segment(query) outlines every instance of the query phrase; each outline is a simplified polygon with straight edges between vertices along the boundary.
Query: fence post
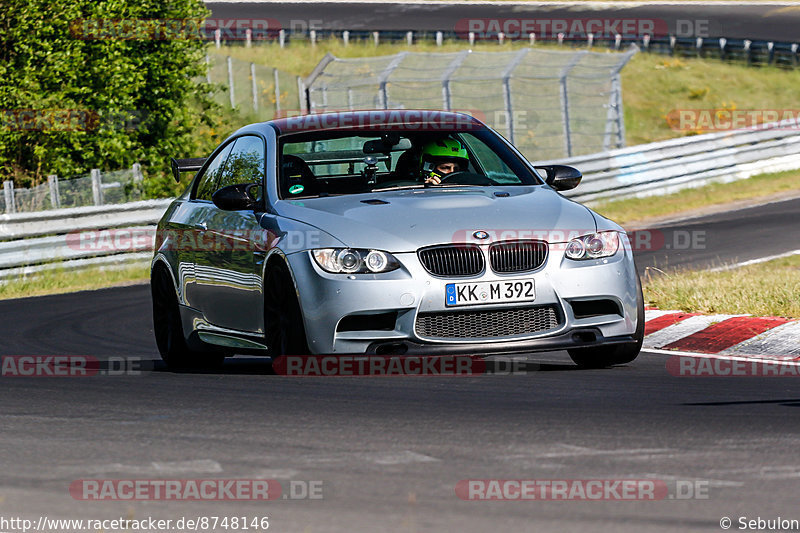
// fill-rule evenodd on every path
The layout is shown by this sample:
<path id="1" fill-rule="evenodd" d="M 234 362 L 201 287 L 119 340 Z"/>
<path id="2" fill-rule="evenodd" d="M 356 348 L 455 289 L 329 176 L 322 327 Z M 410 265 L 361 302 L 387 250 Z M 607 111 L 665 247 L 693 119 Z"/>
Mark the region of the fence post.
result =
<path id="1" fill-rule="evenodd" d="M 561 72 L 559 81 L 560 85 L 560 92 L 562 108 L 562 117 L 565 139 L 565 149 L 568 157 L 572 157 L 571 127 L 570 124 L 569 103 L 567 83 L 567 78 L 569 73 L 576 64 L 580 61 L 581 57 L 587 53 L 587 51 L 583 51 L 575 54 Z"/>
<path id="2" fill-rule="evenodd" d="M 378 31 L 373 31 L 375 32 L 372 32 L 374 43 L 374 44 L 377 48 L 378 44 L 379 46 L 380 36 Z"/>
<path id="3" fill-rule="evenodd" d="M 281 109 L 280 99 L 281 99 L 279 83 L 279 72 L 277 68 L 273 68 L 273 74 L 275 89 L 275 112 L 276 116 L 279 116 Z"/>
<path id="4" fill-rule="evenodd" d="M 249 48 L 252 46 L 252 29 L 248 28 L 245 32 L 246 40 L 246 47 Z"/>
<path id="5" fill-rule="evenodd" d="M 299 107 L 302 114 L 308 113 L 308 96 L 305 85 L 302 78 L 299 75 L 297 78 L 298 89 Z"/>
<path id="6" fill-rule="evenodd" d="M 475 32 L 470 31 L 468 34 L 469 45 L 472 46 L 475 44 Z"/>
<path id="7" fill-rule="evenodd" d="M 217 28 L 214 32 L 215 45 L 218 50 L 221 46 L 221 30 Z"/>
<path id="8" fill-rule="evenodd" d="M 436 44 L 439 48 L 440 47 L 443 45 L 443 34 L 441 31 L 437 31 L 436 34 Z"/>
<path id="9" fill-rule="evenodd" d="M 228 55 L 226 62 L 227 63 L 228 79 L 230 102 L 231 108 L 235 108 L 234 87 L 234 83 L 232 62 L 232 58 Z"/>
<path id="10" fill-rule="evenodd" d="M 206 80 L 208 84 L 211 84 L 210 60 L 210 59 L 208 54 L 205 55 L 206 71 Z"/>
<path id="11" fill-rule="evenodd" d="M 51 206 L 53 208 L 60 208 L 60 195 L 59 190 L 58 179 L 57 175 L 48 175 L 48 182 L 50 194 Z M 134 175 L 135 178 L 135 172 Z"/>
<path id="12" fill-rule="evenodd" d="M 14 185 L 12 180 L 6 180 L 3 184 L 4 192 L 5 208 L 5 212 L 8 214 L 15 213 L 16 211 L 15 201 L 14 194 Z"/>
<path id="13" fill-rule="evenodd" d="M 279 29 L 279 44 L 280 48 L 284 48 L 285 46 L 285 30 L 281 29 L 280 31 Z"/>
<path id="14" fill-rule="evenodd" d="M 91 177 L 93 198 L 93 202 L 95 206 L 103 205 L 103 190 L 102 185 L 101 174 L 99 169 L 91 169 Z"/>
<path id="15" fill-rule="evenodd" d="M 348 47 L 349 43 L 350 32 L 346 30 L 342 32 L 343 45 Z"/>
<path id="16" fill-rule="evenodd" d="M 727 39 L 723 37 L 719 39 L 720 55 L 720 60 L 725 60 L 726 55 L 725 51 L 726 49 Z"/>
<path id="17" fill-rule="evenodd" d="M 317 43 L 317 37 L 316 30 L 313 29 L 309 31 L 309 35 L 310 41 L 312 47 L 315 47 Z"/>
<path id="18" fill-rule="evenodd" d="M 536 34 L 533 32 L 532 31 L 529 35 L 529 42 L 530 46 L 535 46 L 536 42 Z"/>
<path id="19" fill-rule="evenodd" d="M 469 53 L 466 49 L 457 54 L 453 61 L 451 61 L 444 71 L 441 77 L 442 82 L 443 104 L 443 108 L 446 112 L 452 110 L 450 83 L 450 79 L 452 75 L 458 68 Z"/>
<path id="20" fill-rule="evenodd" d="M 142 183 L 144 178 L 143 179 L 143 174 L 141 169 L 141 165 L 138 163 L 134 163 L 132 166 L 133 181 L 136 183 Z"/>
<path id="21" fill-rule="evenodd" d="M 408 47 L 413 45 L 413 33 L 412 31 L 408 31 L 406 35 L 406 39 Z"/>
<path id="22" fill-rule="evenodd" d="M 258 112 L 258 95 L 256 75 L 255 68 L 255 64 L 251 62 L 250 66 L 251 84 L 252 94 L 253 108 L 254 112 Z"/>
<path id="23" fill-rule="evenodd" d="M 514 128 L 512 95 L 510 87 L 510 79 L 514 70 L 524 58 L 526 54 L 530 51 L 530 48 L 522 48 L 514 57 L 506 67 L 503 73 L 502 84 L 503 82 L 503 91 L 504 105 L 508 127 L 509 140 L 513 145 L 515 136 Z"/>

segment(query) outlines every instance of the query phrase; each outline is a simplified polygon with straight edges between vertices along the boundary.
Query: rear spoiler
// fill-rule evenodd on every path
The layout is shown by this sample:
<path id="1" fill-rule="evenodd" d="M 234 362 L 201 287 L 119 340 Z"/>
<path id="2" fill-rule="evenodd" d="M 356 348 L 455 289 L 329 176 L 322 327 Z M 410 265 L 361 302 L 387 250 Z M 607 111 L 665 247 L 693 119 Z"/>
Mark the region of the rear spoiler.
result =
<path id="1" fill-rule="evenodd" d="M 179 159 L 171 158 L 171 165 L 172 173 L 176 181 L 179 182 L 181 172 L 197 171 L 201 169 L 207 158 L 191 158 Z"/>

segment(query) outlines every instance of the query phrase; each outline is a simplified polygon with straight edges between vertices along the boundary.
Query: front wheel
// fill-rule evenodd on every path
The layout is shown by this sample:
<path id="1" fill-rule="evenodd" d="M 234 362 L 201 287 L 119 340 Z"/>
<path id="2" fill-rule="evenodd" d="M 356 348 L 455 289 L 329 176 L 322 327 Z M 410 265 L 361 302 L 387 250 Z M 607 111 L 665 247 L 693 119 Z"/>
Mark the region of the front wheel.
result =
<path id="1" fill-rule="evenodd" d="M 610 366 L 630 363 L 639 355 L 643 343 L 645 323 L 644 301 L 641 283 L 637 275 L 638 304 L 637 309 L 637 325 L 634 335 L 635 342 L 612 346 L 602 346 L 591 348 L 581 348 L 568 350 L 570 358 L 579 366 L 583 368 L 605 368 Z"/>
<path id="2" fill-rule="evenodd" d="M 285 264 L 277 263 L 268 269 L 265 280 L 265 298 L 264 321 L 265 340 L 272 356 L 309 354 L 303 322 L 302 314 L 290 273 Z"/>

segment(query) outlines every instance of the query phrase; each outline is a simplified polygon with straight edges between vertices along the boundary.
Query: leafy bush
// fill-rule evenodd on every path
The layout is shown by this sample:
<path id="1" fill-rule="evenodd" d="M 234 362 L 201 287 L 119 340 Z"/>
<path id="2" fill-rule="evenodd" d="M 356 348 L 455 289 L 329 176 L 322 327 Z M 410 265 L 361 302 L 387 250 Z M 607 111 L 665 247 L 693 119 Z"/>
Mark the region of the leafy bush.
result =
<path id="1" fill-rule="evenodd" d="M 197 34 L 151 38 L 155 33 L 129 38 L 113 30 L 103 33 L 96 30 L 111 20 L 201 21 L 208 13 L 201 0 L 4 0 L 0 15 L 0 179 L 14 179 L 18 188 L 42 183 L 50 173 L 65 177 L 86 173 L 92 168 L 111 170 L 129 167 L 139 161 L 148 171 L 147 193 L 158 196 L 176 193 L 177 187 L 168 180 L 168 157 L 207 154 L 219 141 L 216 135 L 198 135 L 198 131 L 226 131 L 220 125 L 218 107 L 210 97 L 215 88 L 205 83 L 204 41 Z"/>

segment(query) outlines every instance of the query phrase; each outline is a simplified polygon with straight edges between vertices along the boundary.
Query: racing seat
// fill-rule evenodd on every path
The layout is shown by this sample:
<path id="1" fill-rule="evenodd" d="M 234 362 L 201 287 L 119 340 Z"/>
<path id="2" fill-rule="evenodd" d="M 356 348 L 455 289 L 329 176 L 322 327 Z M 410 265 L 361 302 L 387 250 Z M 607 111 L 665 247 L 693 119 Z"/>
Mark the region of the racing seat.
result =
<path id="1" fill-rule="evenodd" d="M 282 156 L 280 190 L 282 199 L 291 198 L 301 196 L 312 196 L 319 194 L 319 187 L 315 176 L 306 162 L 301 158 L 294 155 L 287 154 Z"/>

